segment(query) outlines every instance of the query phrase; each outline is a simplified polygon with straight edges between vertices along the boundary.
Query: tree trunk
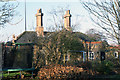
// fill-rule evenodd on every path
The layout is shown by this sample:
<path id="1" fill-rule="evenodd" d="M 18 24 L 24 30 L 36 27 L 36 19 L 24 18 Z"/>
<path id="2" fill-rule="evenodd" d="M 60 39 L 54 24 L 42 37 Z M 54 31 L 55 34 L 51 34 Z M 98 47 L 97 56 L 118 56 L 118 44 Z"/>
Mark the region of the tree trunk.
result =
<path id="1" fill-rule="evenodd" d="M 64 59 L 64 63 L 65 65 L 65 60 L 66 54 L 63 55 Z"/>
<path id="2" fill-rule="evenodd" d="M 45 59 L 45 64 L 48 65 L 48 61 L 46 60 Z"/>

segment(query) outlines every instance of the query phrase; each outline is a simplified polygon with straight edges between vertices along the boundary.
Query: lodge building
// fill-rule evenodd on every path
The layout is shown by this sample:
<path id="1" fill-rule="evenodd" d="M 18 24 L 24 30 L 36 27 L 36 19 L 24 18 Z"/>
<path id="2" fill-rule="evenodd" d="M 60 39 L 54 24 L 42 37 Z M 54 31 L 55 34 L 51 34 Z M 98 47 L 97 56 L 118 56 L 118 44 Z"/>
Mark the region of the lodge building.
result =
<path id="1" fill-rule="evenodd" d="M 24 62 L 24 66 L 28 66 L 32 67 L 29 65 L 32 65 L 32 62 L 28 60 L 33 57 L 36 53 L 37 46 L 35 45 L 34 44 L 36 38 L 41 36 L 44 37 L 48 34 L 50 34 L 54 32 L 50 32 L 44 31 L 43 20 L 43 16 L 44 14 L 42 13 L 42 9 L 38 9 L 37 12 L 36 16 L 35 14 L 36 18 L 36 31 L 25 31 L 18 36 L 13 35 L 13 38 L 12 43 L 14 43 L 10 46 L 14 46 L 16 50 L 17 53 L 18 51 L 19 55 L 20 56 L 16 56 L 17 57 L 15 58 L 19 60 L 15 62 L 14 67 L 17 67 L 21 65 L 19 64 L 23 64 L 23 59 L 25 63 Z M 100 49 L 101 44 L 102 46 L 102 41 L 94 41 L 96 42 L 92 41 L 94 42 L 89 41 L 85 41 L 81 39 L 82 42 L 88 53 L 89 60 L 93 60 L 98 59 L 104 60 L 105 58 L 105 52 L 102 52 L 101 54 Z M 70 10 L 67 10 L 64 16 L 64 27 L 67 31 L 71 31 L 71 17 Z M 9 59 L 6 57 L 10 56 L 10 53 L 9 55 L 5 57 L 5 58 Z M 8 65 L 10 63 L 6 63 L 6 62 L 4 63 Z M 16 57 L 12 55 L 11 55 L 11 56 Z M 100 57 L 101 55 L 102 59 Z M 9 46 L 4 46 L 7 47 Z M 14 60 L 9 60 L 12 61 Z M 23 67 L 22 65 L 21 67 Z M 29 64 L 26 64 L 27 63 Z M 15 65 L 16 64 L 18 65 Z"/>

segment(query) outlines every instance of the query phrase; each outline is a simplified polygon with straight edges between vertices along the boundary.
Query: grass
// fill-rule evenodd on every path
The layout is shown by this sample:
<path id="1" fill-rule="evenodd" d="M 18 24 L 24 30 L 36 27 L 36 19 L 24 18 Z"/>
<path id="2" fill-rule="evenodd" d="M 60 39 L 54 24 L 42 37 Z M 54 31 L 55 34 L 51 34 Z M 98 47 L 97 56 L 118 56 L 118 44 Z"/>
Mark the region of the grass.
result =
<path id="1" fill-rule="evenodd" d="M 95 76 L 90 76 L 89 79 L 92 80 L 90 79 L 98 80 L 102 80 L 100 79 L 107 80 L 111 80 L 115 79 L 116 80 L 120 80 L 120 75 L 99 75 Z M 20 72 L 13 72 L 8 74 L 7 72 L 3 72 L 3 75 L 3 76 L 5 79 L 10 78 L 15 78 L 16 75 L 20 75 Z M 25 75 L 23 76 L 29 77 L 33 75 L 31 74 L 26 72 L 22 72 L 21 73 Z M 81 76 L 80 78 L 81 78 L 85 77 L 85 76 Z M 39 79 L 37 77 L 34 79 Z M 2 74 L 0 74 L 1 77 L 2 75 Z M 84 80 L 86 78 L 82 79 Z M 88 77 L 88 76 L 87 77 L 86 75 L 87 79 Z"/>
<path id="2" fill-rule="evenodd" d="M 26 77 L 31 77 L 32 75 L 32 74 L 25 72 L 22 71 L 21 73 L 19 72 L 9 72 L 9 73 L 5 71 L 3 73 L 3 78 L 15 78 L 16 76 L 20 76 L 21 74 L 25 76 Z M 2 74 L 0 74 L 0 77 L 2 77 Z"/>

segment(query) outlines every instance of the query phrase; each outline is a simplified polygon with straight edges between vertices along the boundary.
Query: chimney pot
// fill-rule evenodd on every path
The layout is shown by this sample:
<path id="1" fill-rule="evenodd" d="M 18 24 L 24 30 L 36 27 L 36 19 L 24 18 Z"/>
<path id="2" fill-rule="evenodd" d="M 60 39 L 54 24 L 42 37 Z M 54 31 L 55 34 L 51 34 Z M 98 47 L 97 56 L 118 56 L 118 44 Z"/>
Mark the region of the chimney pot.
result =
<path id="1" fill-rule="evenodd" d="M 41 8 L 37 10 L 37 13 L 42 13 L 42 9 Z"/>

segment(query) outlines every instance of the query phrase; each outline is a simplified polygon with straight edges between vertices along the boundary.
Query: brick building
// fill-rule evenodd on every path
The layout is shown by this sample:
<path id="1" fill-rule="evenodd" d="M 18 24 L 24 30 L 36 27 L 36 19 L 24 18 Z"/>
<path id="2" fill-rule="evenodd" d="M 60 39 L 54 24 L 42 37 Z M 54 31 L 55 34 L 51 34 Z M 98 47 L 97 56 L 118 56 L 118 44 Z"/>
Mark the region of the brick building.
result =
<path id="1" fill-rule="evenodd" d="M 28 63 L 29 63 L 30 68 L 32 64 L 31 62 L 32 62 L 32 58 L 35 54 L 36 56 L 36 52 L 38 49 L 39 48 L 35 45 L 34 45 L 36 38 L 41 37 L 45 37 L 45 36 L 50 34 L 55 32 L 50 32 L 44 31 L 43 22 L 43 16 L 42 9 L 38 9 L 37 11 L 36 18 L 36 31 L 25 31 L 18 36 L 13 35 L 12 46 L 15 46 L 16 50 L 20 53 L 23 53 L 23 55 L 21 55 L 21 57 L 24 55 L 24 57 L 20 59 L 20 56 L 20 55 L 16 57 L 16 61 L 15 64 L 16 64 L 19 66 L 13 66 L 16 67 L 21 66 L 19 67 L 24 67 L 19 65 L 21 64 L 23 63 L 21 62 Z M 99 47 L 100 49 L 101 44 L 102 46 L 102 41 L 91 41 L 87 40 L 87 41 L 80 37 L 82 34 L 82 36 L 87 36 L 82 33 L 78 32 L 72 32 L 75 33 L 81 34 L 77 36 L 81 38 L 81 42 L 82 41 L 85 48 L 86 48 L 86 52 L 88 53 L 88 58 L 89 60 L 100 59 L 100 56 L 104 58 L 105 60 L 105 54 L 103 51 L 101 54 Z M 64 16 L 64 28 L 69 31 L 71 31 L 71 17 L 70 10 L 66 11 L 66 12 Z M 84 53 L 82 53 L 82 58 L 84 57 Z M 17 61 L 17 58 L 19 58 L 19 60 Z M 25 65 L 27 66 L 29 65 L 24 64 L 25 67 Z M 28 61 L 30 60 L 31 58 L 31 61 Z M 16 63 L 18 62 L 19 62 L 20 63 Z M 86 60 L 85 58 L 84 60 Z"/>

